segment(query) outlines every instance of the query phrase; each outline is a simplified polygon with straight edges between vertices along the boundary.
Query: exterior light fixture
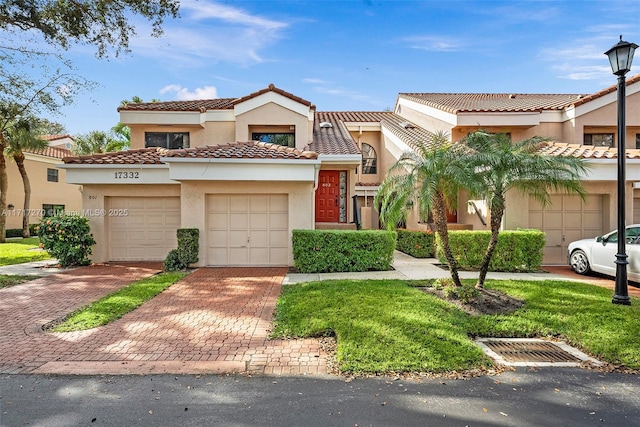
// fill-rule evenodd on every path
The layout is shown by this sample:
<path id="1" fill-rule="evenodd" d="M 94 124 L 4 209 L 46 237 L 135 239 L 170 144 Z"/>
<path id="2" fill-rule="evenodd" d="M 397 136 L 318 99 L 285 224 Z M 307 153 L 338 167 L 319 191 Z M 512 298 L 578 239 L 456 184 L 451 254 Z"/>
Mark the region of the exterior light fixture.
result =
<path id="1" fill-rule="evenodd" d="M 626 112 L 626 90 L 625 75 L 630 71 L 635 50 L 639 45 L 622 40 L 622 35 L 620 41 L 605 53 L 609 59 L 613 74 L 618 76 L 617 94 L 617 101 L 618 105 L 617 114 L 618 152 L 617 185 L 618 209 L 617 223 L 618 227 L 618 251 L 615 262 L 616 268 L 615 289 L 612 304 L 630 305 L 631 301 L 628 294 L 628 286 L 626 244 L 625 204 L 626 166 L 626 149 L 625 145 L 626 129 L 626 122 L 625 118 Z"/>

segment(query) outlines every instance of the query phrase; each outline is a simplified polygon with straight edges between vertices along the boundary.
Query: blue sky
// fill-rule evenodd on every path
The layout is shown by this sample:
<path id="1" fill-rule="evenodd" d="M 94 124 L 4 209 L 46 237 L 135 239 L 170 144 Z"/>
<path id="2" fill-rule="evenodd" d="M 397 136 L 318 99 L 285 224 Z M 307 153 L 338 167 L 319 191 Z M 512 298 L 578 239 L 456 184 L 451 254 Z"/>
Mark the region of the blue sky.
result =
<path id="1" fill-rule="evenodd" d="M 117 108 L 121 100 L 137 95 L 146 100 L 154 98 L 164 100 L 240 97 L 273 84 L 314 103 L 319 111 L 351 110 L 376 111 L 393 108 L 398 92 L 592 93 L 616 83 L 604 52 L 617 42 L 621 33 L 625 40 L 640 44 L 640 1 L 445 1 L 245 1 L 181 0 L 181 19 L 166 22 L 164 38 L 151 38 L 148 23 L 141 22 L 130 45 L 132 52 L 110 60 L 97 60 L 91 47 L 75 47 L 64 54 L 74 62 L 79 74 L 98 83 L 99 87 L 52 119 L 64 124 L 72 135 L 97 130 L 107 130 L 119 121 Z M 640 54 L 630 75 L 640 73 Z"/>

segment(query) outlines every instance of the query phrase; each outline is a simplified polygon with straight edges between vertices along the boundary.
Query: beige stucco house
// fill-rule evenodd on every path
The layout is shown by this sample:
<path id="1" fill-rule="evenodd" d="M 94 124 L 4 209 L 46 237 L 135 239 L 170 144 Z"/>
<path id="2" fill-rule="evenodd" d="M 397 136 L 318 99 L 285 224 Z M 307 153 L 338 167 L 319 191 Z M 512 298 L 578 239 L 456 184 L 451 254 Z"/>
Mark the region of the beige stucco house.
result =
<path id="1" fill-rule="evenodd" d="M 504 228 L 533 227 L 547 231 L 546 263 L 564 262 L 567 243 L 578 238 L 596 235 L 615 227 L 616 135 L 616 97 L 615 86 L 591 95 L 464 94 L 400 93 L 393 112 L 318 112 L 312 103 L 271 85 L 267 88 L 239 98 L 130 104 L 119 108 L 121 121 L 131 127 L 131 151 L 64 158 L 68 182 L 82 185 L 83 211 L 88 215 L 97 244 L 93 252 L 93 262 L 124 260 L 161 260 L 176 244 L 176 228 L 193 227 L 200 229 L 200 265 L 292 265 L 291 234 L 294 229 L 333 228 L 353 228 L 359 218 L 364 228 L 378 228 L 378 220 L 372 198 L 390 166 L 417 141 L 437 130 L 447 131 L 456 141 L 478 128 L 493 132 L 508 132 L 515 141 L 539 134 L 557 141 L 545 148 L 550 155 L 573 155 L 587 158 L 593 167 L 584 180 L 589 195 L 584 202 L 573 196 L 553 195 L 553 207 L 544 210 L 524 196 L 510 193 Z M 640 134 L 640 75 L 627 79 L 627 121 L 628 167 L 629 219 L 635 211 L 640 222 L 640 202 L 634 211 L 634 182 L 640 182 Z M 461 193 L 458 212 L 449 213 L 453 228 L 484 229 L 488 214 L 480 201 L 469 201 Z M 414 215 L 407 220 L 409 228 L 428 229 Z"/>
<path id="2" fill-rule="evenodd" d="M 7 157 L 8 190 L 7 194 L 6 229 L 21 229 L 23 215 L 28 215 L 30 224 L 38 223 L 43 216 L 48 216 L 62 210 L 77 212 L 81 212 L 82 206 L 82 198 L 79 185 L 67 183 L 65 170 L 60 168 L 63 163 L 62 159 L 72 155 L 70 151 L 63 147 L 74 140 L 68 135 L 47 135 L 42 138 L 49 142 L 49 146 L 42 150 L 33 151 L 25 150 L 25 166 L 31 186 L 30 211 L 24 212 L 24 191 L 23 182 L 17 166 L 12 158 Z"/>

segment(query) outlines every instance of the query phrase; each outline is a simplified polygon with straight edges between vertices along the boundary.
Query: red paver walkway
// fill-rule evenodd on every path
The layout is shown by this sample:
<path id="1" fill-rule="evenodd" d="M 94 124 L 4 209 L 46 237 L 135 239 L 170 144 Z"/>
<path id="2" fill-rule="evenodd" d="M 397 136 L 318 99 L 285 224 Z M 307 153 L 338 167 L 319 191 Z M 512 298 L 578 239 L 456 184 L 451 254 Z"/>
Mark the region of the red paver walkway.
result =
<path id="1" fill-rule="evenodd" d="M 612 297 L 615 287 L 615 280 L 606 276 L 598 275 L 579 275 L 572 270 L 570 266 L 544 266 L 542 269 L 550 273 L 560 274 L 572 279 L 594 284 L 612 290 Z M 637 283 L 629 283 L 628 290 L 629 296 L 640 297 L 640 289 Z"/>
<path id="2" fill-rule="evenodd" d="M 42 325 L 61 317 L 77 308 L 114 291 L 137 279 L 159 272 L 159 265 L 148 264 L 108 265 L 85 267 L 54 275 L 0 291 L 0 318 L 5 319 L 0 325 L 0 373 L 115 374 L 138 373 L 204 373 L 208 372 L 327 373 L 327 356 L 316 339 L 294 340 L 268 340 L 268 330 L 286 268 L 200 268 L 137 309 L 111 324 L 87 331 L 67 333 L 43 333 Z"/>

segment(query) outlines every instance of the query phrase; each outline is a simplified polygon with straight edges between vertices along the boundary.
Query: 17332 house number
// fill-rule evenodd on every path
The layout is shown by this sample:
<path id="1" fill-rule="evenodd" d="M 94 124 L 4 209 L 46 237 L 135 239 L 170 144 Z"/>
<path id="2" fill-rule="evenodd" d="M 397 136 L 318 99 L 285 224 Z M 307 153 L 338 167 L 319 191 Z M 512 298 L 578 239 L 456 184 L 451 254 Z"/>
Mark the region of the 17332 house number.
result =
<path id="1" fill-rule="evenodd" d="M 124 172 L 114 172 L 115 176 L 115 179 L 139 179 L 141 173 L 133 171 L 129 172 L 130 171 L 126 171 Z"/>

